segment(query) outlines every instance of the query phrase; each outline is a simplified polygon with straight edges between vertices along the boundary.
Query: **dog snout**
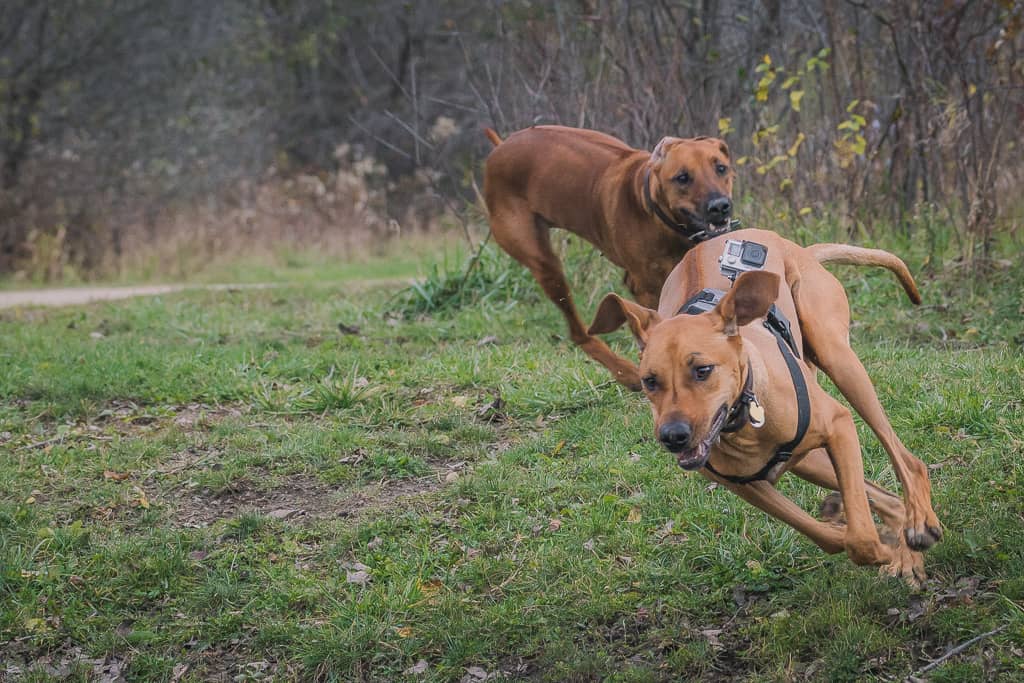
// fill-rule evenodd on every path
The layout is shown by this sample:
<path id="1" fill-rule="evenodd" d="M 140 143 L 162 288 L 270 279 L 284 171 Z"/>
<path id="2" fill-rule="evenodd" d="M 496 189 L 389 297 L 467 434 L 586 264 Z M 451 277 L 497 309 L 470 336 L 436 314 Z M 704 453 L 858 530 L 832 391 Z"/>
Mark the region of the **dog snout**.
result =
<path id="1" fill-rule="evenodd" d="M 712 197 L 707 203 L 706 210 L 708 219 L 713 222 L 720 222 L 730 217 L 732 205 L 731 201 L 728 197 L 722 196 Z"/>
<path id="2" fill-rule="evenodd" d="M 679 421 L 675 421 L 664 424 L 660 427 L 658 433 L 658 437 L 662 444 L 669 450 L 673 452 L 678 452 L 687 448 L 689 444 L 692 434 L 691 426 L 685 422 Z"/>

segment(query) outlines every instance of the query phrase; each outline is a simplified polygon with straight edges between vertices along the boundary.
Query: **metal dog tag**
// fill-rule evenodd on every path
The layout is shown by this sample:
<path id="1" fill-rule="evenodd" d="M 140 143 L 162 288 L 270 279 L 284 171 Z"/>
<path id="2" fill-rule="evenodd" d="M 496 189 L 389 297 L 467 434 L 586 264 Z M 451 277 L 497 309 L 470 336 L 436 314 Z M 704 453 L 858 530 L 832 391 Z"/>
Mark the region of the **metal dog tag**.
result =
<path id="1" fill-rule="evenodd" d="M 749 421 L 754 428 L 761 428 L 765 423 L 765 409 L 757 402 L 756 398 L 751 398 L 748 405 L 748 411 Z"/>

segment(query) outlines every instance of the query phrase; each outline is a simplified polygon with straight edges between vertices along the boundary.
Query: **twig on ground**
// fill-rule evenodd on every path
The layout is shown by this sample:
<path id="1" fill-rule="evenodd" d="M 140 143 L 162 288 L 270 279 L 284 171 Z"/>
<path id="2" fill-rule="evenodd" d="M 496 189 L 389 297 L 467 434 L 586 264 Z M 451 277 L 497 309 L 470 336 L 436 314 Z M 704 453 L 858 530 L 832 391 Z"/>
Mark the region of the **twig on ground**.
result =
<path id="1" fill-rule="evenodd" d="M 60 435 L 40 441 L 24 445 L 19 448 L 19 450 L 32 450 L 38 448 L 43 447 L 63 441 L 67 435 Z"/>
<path id="2" fill-rule="evenodd" d="M 986 633 L 978 635 L 959 645 L 950 649 L 944 654 L 937 659 L 922 667 L 911 675 L 915 677 L 925 673 L 937 667 L 949 659 L 964 651 L 972 645 L 984 639 L 992 636 L 1004 630 L 1008 626 L 1005 624 Z"/>

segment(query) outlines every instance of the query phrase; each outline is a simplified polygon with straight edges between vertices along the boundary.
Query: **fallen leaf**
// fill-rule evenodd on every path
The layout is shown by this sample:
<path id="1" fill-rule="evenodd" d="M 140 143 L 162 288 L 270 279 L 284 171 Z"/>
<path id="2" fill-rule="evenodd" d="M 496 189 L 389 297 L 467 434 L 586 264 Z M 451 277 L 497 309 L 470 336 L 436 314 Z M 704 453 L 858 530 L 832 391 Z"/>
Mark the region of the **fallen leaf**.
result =
<path id="1" fill-rule="evenodd" d="M 428 662 L 424 659 L 420 659 L 416 664 L 402 672 L 406 675 L 418 675 L 426 672 L 429 667 Z"/>
<path id="2" fill-rule="evenodd" d="M 723 646 L 719 639 L 719 635 L 722 633 L 722 629 L 707 629 L 700 632 L 707 639 L 710 646 L 714 649 L 722 649 Z"/>
<path id="3" fill-rule="evenodd" d="M 103 475 L 104 479 L 108 480 L 119 481 L 125 480 L 131 476 L 131 473 L 125 472 L 120 472 L 109 470 L 104 470 Z"/>
<path id="4" fill-rule="evenodd" d="M 36 618 L 29 618 L 24 621 L 24 627 L 26 631 L 31 632 L 35 631 L 38 632 L 46 631 L 48 627 L 44 619 Z"/>
<path id="5" fill-rule="evenodd" d="M 562 525 L 562 521 L 558 519 L 553 518 L 549 520 L 548 527 L 550 531 L 554 532 L 559 530 Z"/>
<path id="6" fill-rule="evenodd" d="M 186 663 L 181 663 L 174 666 L 172 672 L 172 677 L 171 679 L 172 683 L 176 683 L 181 680 L 188 671 L 190 667 L 190 665 Z"/>
<path id="7" fill-rule="evenodd" d="M 364 586 L 372 580 L 369 567 L 358 562 L 354 562 L 343 566 L 346 570 L 346 582 Z"/>
<path id="8" fill-rule="evenodd" d="M 420 584 L 419 588 L 421 593 L 425 596 L 429 597 L 436 596 L 439 592 L 443 584 L 439 579 L 432 579 Z"/>
<path id="9" fill-rule="evenodd" d="M 627 517 L 627 522 L 632 523 L 636 523 L 642 520 L 642 513 L 639 507 L 632 507 Z"/>
<path id="10" fill-rule="evenodd" d="M 150 503 L 147 497 L 145 492 L 139 486 L 133 487 L 133 491 L 137 496 L 135 500 L 136 504 L 140 507 L 144 509 L 149 509 Z"/>
<path id="11" fill-rule="evenodd" d="M 359 585 L 365 585 L 371 581 L 371 578 L 368 572 L 362 571 L 357 571 L 353 572 L 346 572 L 346 582 Z"/>
<path id="12" fill-rule="evenodd" d="M 412 636 L 413 632 L 412 628 L 407 626 L 402 627 L 395 627 L 395 631 L 398 636 L 402 638 L 408 638 Z"/>

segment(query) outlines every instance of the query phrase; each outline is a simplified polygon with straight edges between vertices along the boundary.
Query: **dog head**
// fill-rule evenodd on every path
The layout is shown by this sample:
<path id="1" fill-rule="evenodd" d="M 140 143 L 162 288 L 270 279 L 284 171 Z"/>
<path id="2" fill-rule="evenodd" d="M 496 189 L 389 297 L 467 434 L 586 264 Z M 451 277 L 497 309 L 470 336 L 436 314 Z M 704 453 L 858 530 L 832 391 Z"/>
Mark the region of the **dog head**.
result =
<path id="1" fill-rule="evenodd" d="M 725 230 L 732 215 L 732 187 L 735 174 L 726 143 L 718 138 L 700 137 L 686 139 L 666 136 L 657 144 L 650 158 L 650 190 L 652 198 L 679 224 L 686 225 L 695 231 L 706 230 L 713 233 Z"/>
<path id="2" fill-rule="evenodd" d="M 651 404 L 656 436 L 666 449 L 676 454 L 679 465 L 688 470 L 697 470 L 706 464 L 710 451 L 727 419 L 730 408 L 742 393 L 746 364 L 739 328 L 764 316 L 778 295 L 780 279 L 775 273 L 755 271 L 741 274 L 732 289 L 727 292 L 714 310 L 698 315 L 678 315 L 664 320 L 657 312 L 610 293 L 603 299 L 589 331 L 593 334 L 607 333 L 627 322 L 641 349 L 640 374 L 644 392 Z"/>

